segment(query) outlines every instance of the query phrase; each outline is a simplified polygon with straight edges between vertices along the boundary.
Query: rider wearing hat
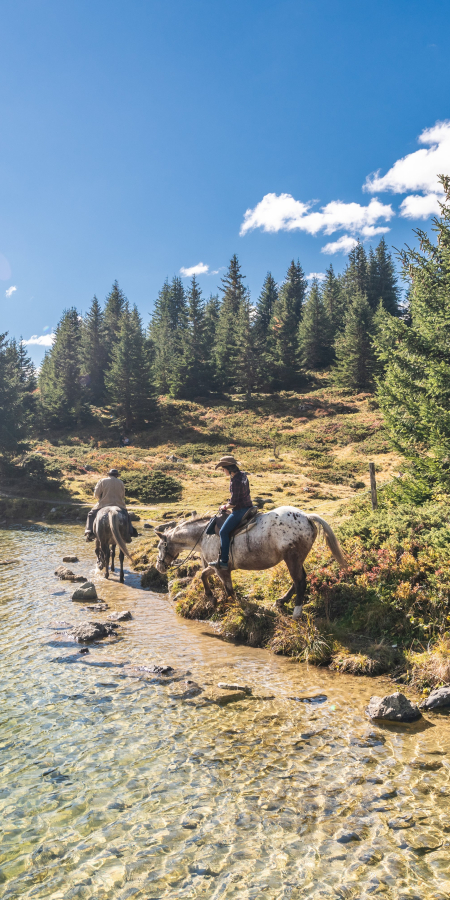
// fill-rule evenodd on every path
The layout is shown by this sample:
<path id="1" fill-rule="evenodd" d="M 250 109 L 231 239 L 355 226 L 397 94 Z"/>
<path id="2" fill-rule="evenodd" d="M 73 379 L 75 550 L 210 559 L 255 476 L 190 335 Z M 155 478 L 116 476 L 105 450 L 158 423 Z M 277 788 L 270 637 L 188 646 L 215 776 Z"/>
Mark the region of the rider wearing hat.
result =
<path id="1" fill-rule="evenodd" d="M 233 456 L 227 455 L 220 459 L 214 469 L 223 469 L 225 474 L 230 475 L 230 499 L 222 506 L 220 510 L 231 510 L 230 514 L 220 529 L 220 555 L 218 560 L 209 564 L 224 569 L 228 568 L 230 540 L 230 534 L 240 523 L 245 514 L 252 505 L 248 478 L 246 473 L 240 470 L 236 460 Z"/>
<path id="2" fill-rule="evenodd" d="M 90 510 L 87 517 L 85 532 L 87 542 L 94 540 L 95 537 L 93 529 L 95 519 L 99 509 L 109 506 L 116 506 L 126 511 L 125 488 L 123 481 L 119 477 L 119 473 L 117 469 L 111 469 L 106 477 L 99 480 L 94 490 L 94 495 L 98 501 L 97 505 Z M 133 526 L 129 516 L 129 526 L 130 536 L 139 536 L 136 530 Z"/>

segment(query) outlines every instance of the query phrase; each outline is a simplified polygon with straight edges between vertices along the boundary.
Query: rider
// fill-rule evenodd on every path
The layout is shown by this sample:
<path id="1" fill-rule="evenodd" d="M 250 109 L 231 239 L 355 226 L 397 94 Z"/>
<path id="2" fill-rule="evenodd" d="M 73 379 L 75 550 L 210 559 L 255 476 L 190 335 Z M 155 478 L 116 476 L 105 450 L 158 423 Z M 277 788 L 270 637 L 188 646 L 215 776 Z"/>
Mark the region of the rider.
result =
<path id="1" fill-rule="evenodd" d="M 210 563 L 211 566 L 216 566 L 222 569 L 228 569 L 230 538 L 230 534 L 238 526 L 248 509 L 252 507 L 248 477 L 246 473 L 240 470 L 236 460 L 233 456 L 229 455 L 221 458 L 214 469 L 223 469 L 224 473 L 230 476 L 230 499 L 222 506 L 220 510 L 231 510 L 231 514 L 227 518 L 220 530 L 220 555 L 218 560 Z"/>
<path id="2" fill-rule="evenodd" d="M 123 481 L 119 477 L 119 473 L 117 469 L 111 469 L 106 477 L 99 480 L 94 490 L 94 495 L 98 500 L 97 505 L 90 510 L 87 517 L 85 532 L 87 542 L 94 540 L 95 537 L 93 529 L 95 519 L 99 509 L 109 506 L 116 506 L 126 511 L 125 488 Z M 130 536 L 136 537 L 138 534 L 131 521 L 130 515 L 128 512 L 129 530 Z"/>

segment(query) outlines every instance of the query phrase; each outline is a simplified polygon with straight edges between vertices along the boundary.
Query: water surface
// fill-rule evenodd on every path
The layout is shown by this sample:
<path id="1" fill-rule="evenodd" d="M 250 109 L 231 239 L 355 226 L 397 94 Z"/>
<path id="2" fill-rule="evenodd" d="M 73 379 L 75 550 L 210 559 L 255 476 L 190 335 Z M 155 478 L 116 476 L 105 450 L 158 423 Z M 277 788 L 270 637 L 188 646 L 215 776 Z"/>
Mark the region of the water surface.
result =
<path id="1" fill-rule="evenodd" d="M 0 558 L 18 558 L 18 564 L 0 568 L 1 655 L 0 770 L 0 898 L 91 898 L 95 900 L 214 898 L 299 898 L 450 898 L 449 750 L 450 730 L 448 716 L 428 716 L 428 726 L 375 727 L 363 715 L 369 696 L 391 691 L 388 682 L 339 676 L 273 656 L 266 651 L 230 645 L 217 639 L 210 625 L 178 619 L 167 597 L 140 590 L 138 577 L 127 571 L 124 587 L 113 577 L 109 583 L 94 573 L 92 547 L 82 543 L 81 527 L 37 526 L 0 531 Z M 98 592 L 112 610 L 131 610 L 134 620 L 123 624 L 118 641 L 98 643 L 84 656 L 66 634 L 66 625 L 88 620 L 105 621 L 106 613 L 91 613 L 69 600 L 73 589 L 52 574 L 70 552 L 81 558 L 72 570 L 96 580 Z M 261 697 L 222 707 L 176 698 L 176 687 L 133 677 L 133 666 L 150 666 L 168 663 L 203 685 L 223 680 L 249 684 Z M 300 697 L 321 693 L 317 702 L 302 702 Z"/>

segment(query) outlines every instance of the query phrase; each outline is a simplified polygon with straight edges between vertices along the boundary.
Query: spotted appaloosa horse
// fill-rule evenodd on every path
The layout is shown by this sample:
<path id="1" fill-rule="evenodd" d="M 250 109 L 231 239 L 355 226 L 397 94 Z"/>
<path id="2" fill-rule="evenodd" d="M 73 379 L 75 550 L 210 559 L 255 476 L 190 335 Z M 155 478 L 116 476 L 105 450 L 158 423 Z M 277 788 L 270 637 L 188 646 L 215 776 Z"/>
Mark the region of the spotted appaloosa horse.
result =
<path id="1" fill-rule="evenodd" d="M 164 574 L 181 553 L 197 547 L 201 555 L 203 567 L 202 576 L 206 596 L 214 603 L 214 599 L 207 575 L 214 571 L 221 579 L 229 596 L 234 594 L 230 572 L 237 569 L 250 570 L 265 570 L 273 567 L 284 560 L 294 583 L 287 593 L 276 602 L 280 610 L 296 592 L 296 603 L 293 613 L 294 618 L 300 618 L 306 585 L 306 575 L 303 564 L 316 539 L 319 526 L 324 532 L 326 542 L 332 554 L 342 568 L 346 568 L 346 561 L 337 539 L 330 525 L 318 515 L 309 515 L 294 507 L 282 506 L 257 516 L 252 527 L 237 534 L 234 539 L 228 570 L 209 566 L 207 561 L 218 557 L 220 538 L 215 535 L 208 536 L 205 532 L 209 517 L 191 519 L 158 527 L 155 531 L 160 538 L 156 567 L 160 573 Z"/>
<path id="2" fill-rule="evenodd" d="M 124 582 L 123 564 L 125 554 L 131 561 L 131 557 L 125 544 L 130 540 L 129 531 L 128 515 L 127 511 L 115 506 L 108 506 L 100 509 L 96 516 L 94 524 L 94 533 L 96 537 L 96 554 L 99 568 L 105 567 L 105 578 L 109 578 L 110 559 L 111 561 L 111 571 L 114 572 L 115 548 L 119 546 L 120 578 L 120 583 Z"/>

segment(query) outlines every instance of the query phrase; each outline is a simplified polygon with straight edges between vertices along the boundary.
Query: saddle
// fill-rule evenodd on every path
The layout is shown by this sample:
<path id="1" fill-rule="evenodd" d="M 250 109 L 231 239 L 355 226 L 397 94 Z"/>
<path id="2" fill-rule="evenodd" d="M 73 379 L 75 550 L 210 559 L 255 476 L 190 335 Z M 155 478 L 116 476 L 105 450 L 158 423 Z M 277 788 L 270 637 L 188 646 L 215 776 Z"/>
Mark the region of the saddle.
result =
<path id="1" fill-rule="evenodd" d="M 249 531 L 256 523 L 256 517 L 259 512 L 258 507 L 250 507 L 243 517 L 238 526 L 231 532 L 230 537 L 234 538 L 240 533 L 244 531 Z M 214 531 L 218 537 L 220 533 L 220 529 L 225 522 L 229 515 L 225 510 L 211 520 L 211 525 L 214 520 Z"/>

